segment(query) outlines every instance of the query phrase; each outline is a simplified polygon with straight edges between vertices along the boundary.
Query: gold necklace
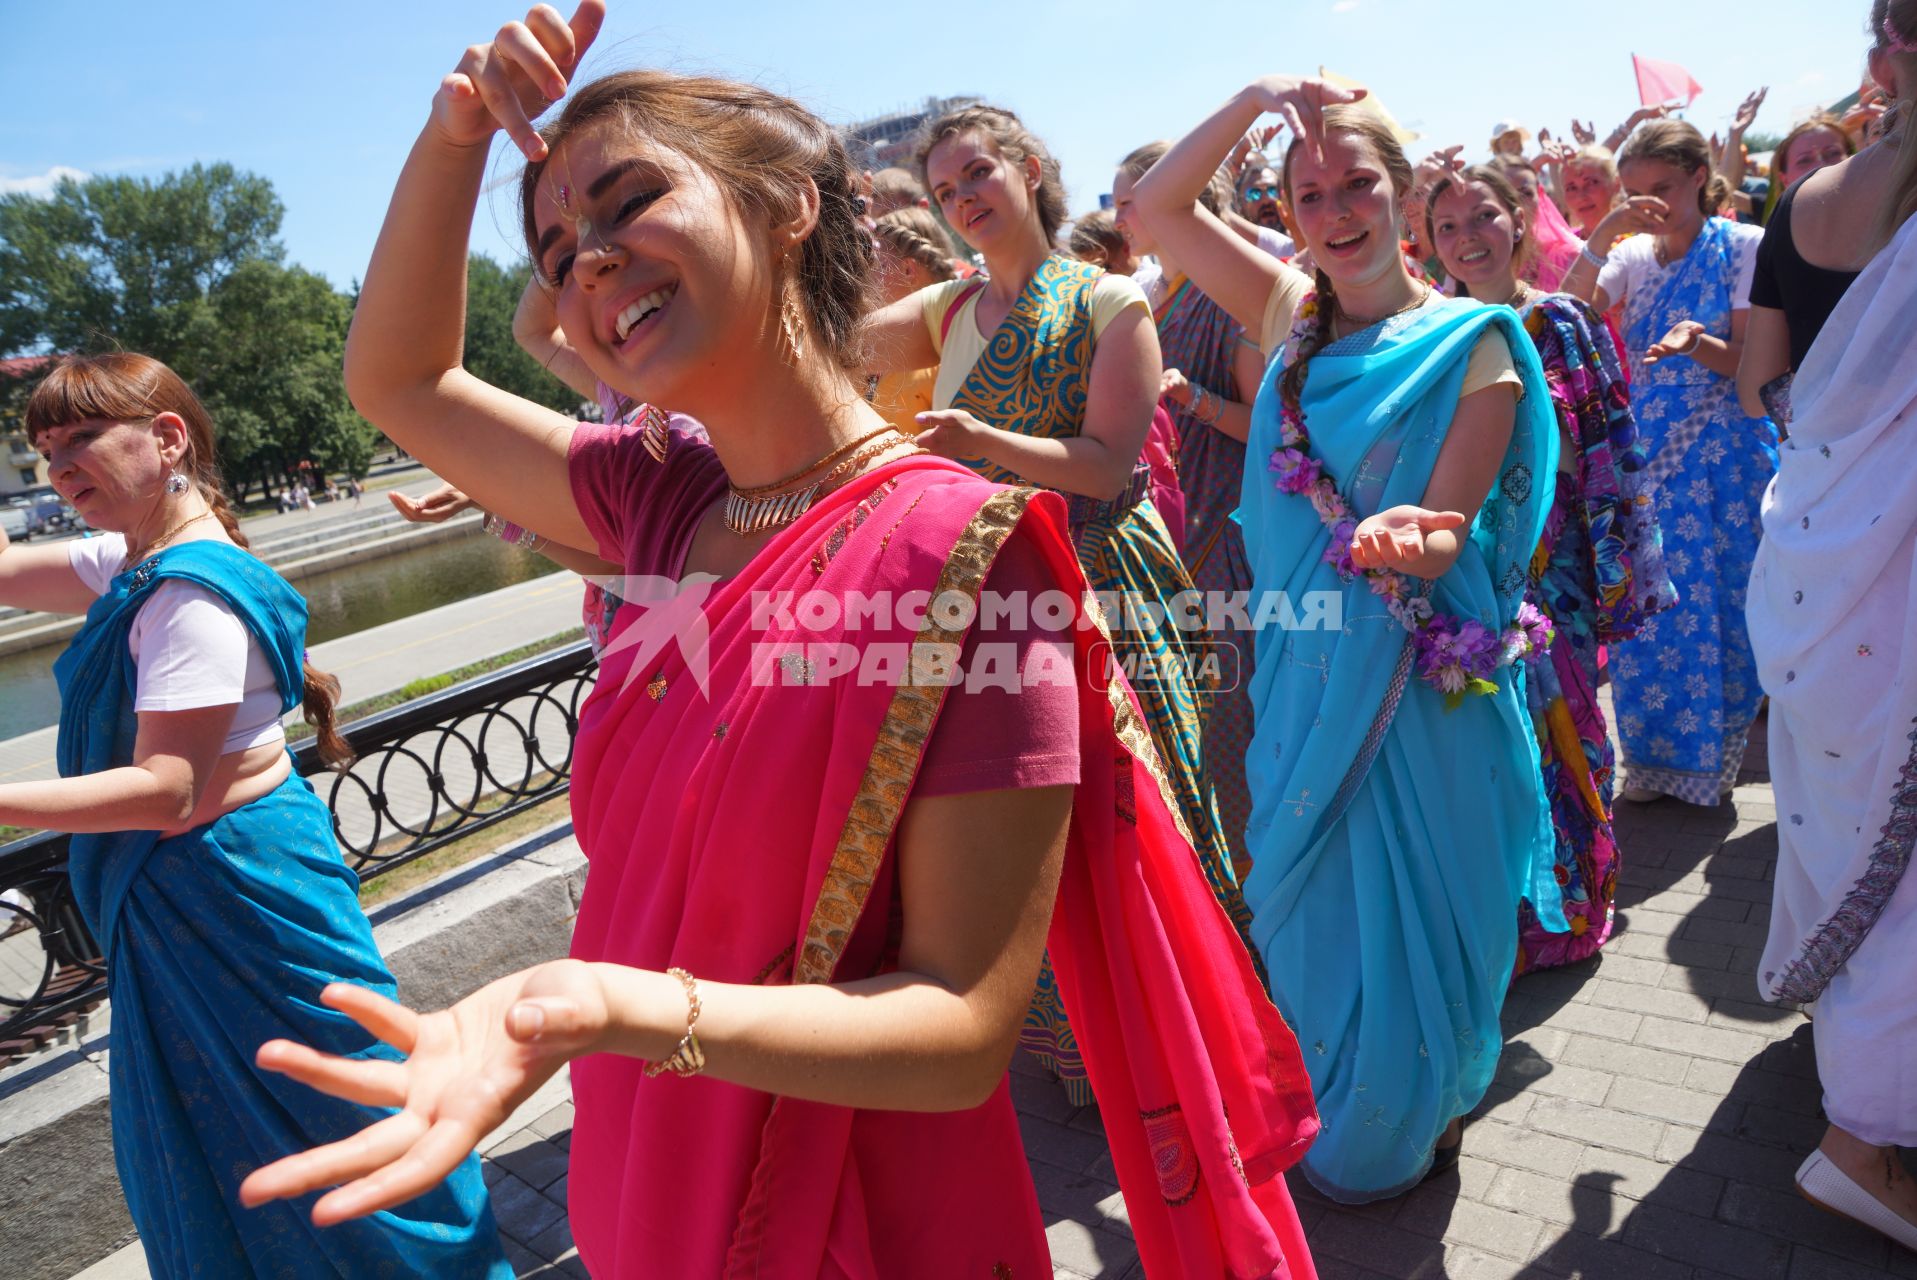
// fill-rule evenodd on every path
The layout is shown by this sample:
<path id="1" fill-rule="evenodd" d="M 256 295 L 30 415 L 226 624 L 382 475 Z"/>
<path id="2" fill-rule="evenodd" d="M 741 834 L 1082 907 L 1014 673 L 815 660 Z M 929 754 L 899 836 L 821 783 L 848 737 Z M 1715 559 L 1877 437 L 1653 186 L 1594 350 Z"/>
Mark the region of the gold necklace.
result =
<path id="1" fill-rule="evenodd" d="M 781 479 L 762 485 L 744 488 L 731 486 L 732 492 L 744 498 L 752 499 L 774 494 L 789 487 L 805 477 L 837 461 L 847 454 L 892 429 L 888 424 L 835 448 L 822 457 Z"/>
<path id="2" fill-rule="evenodd" d="M 187 519 L 169 530 L 158 539 L 141 550 L 137 557 L 129 552 L 125 564 L 130 566 L 148 558 L 168 545 L 180 533 L 193 524 L 210 517 L 215 514 L 209 509 Z"/>
<path id="3" fill-rule="evenodd" d="M 1347 333 L 1361 331 L 1381 323 L 1386 320 L 1420 307 L 1427 302 L 1432 292 L 1429 282 L 1422 282 L 1422 291 L 1412 301 L 1380 317 L 1362 320 L 1353 316 L 1345 309 L 1341 300 L 1334 299 L 1334 308 L 1336 316 L 1344 321 L 1347 326 L 1357 326 L 1349 329 Z"/>
<path id="4" fill-rule="evenodd" d="M 781 494 L 752 496 L 747 492 L 729 488 L 723 511 L 725 527 L 737 536 L 748 536 L 793 523 L 814 504 L 821 491 L 843 474 L 870 460 L 894 449 L 904 442 L 903 438 L 878 441 L 844 459 L 830 472 L 802 488 Z M 862 438 L 868 441 L 879 435 L 896 432 L 890 426 Z"/>

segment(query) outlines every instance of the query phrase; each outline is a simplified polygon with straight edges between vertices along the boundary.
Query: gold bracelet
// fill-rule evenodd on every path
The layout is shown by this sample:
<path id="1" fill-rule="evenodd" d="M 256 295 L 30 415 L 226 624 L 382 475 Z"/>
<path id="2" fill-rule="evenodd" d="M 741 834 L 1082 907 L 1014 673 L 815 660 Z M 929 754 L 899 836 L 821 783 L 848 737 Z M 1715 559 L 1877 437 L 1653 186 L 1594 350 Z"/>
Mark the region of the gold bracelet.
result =
<path id="1" fill-rule="evenodd" d="M 704 1054 L 694 1030 L 701 1012 L 701 1004 L 693 975 L 681 968 L 675 967 L 667 969 L 668 974 L 679 979 L 685 989 L 689 1006 L 689 1012 L 686 1031 L 671 1055 L 665 1059 L 651 1064 L 644 1071 L 645 1078 L 652 1078 L 668 1070 L 681 1077 L 686 1077 L 700 1074 L 706 1066 Z"/>

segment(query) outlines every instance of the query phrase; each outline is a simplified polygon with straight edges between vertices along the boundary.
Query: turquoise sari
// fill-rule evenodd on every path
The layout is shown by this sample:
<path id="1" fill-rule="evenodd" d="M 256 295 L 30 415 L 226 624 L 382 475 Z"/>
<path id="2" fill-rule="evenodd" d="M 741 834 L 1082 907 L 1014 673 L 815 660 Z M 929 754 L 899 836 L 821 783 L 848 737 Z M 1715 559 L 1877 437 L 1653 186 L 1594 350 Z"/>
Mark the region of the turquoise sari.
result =
<path id="1" fill-rule="evenodd" d="M 281 1157 L 350 1136 L 390 1112 L 341 1101 L 253 1065 L 260 1044 L 279 1036 L 335 1054 L 400 1059 L 351 1020 L 318 1004 L 319 990 L 330 981 L 354 982 L 393 997 L 396 991 L 357 900 L 357 878 L 341 861 L 328 809 L 296 774 L 271 793 L 192 831 L 161 840 L 153 831 L 74 835 L 69 845 L 69 870 L 78 906 L 106 956 L 111 1006 L 110 1115 L 117 1171 L 153 1276 L 359 1276 L 510 1277 L 475 1158 L 469 1158 L 444 1185 L 404 1206 L 323 1230 L 310 1222 L 311 1197 L 242 1209 L 236 1189 L 248 1172 Z M 167 579 L 192 582 L 225 600 L 257 640 L 276 676 L 285 711 L 301 699 L 306 607 L 299 595 L 258 559 L 224 542 L 199 541 L 168 549 L 114 579 L 54 668 L 63 700 L 56 758 L 63 777 L 98 772 L 131 762 L 137 723 L 128 633 L 145 599 Z"/>
<path id="2" fill-rule="evenodd" d="M 1331 536 L 1307 497 L 1279 492 L 1265 466 L 1280 438 L 1279 362 L 1274 361 L 1255 404 L 1240 517 L 1254 577 L 1254 602 L 1283 591 L 1309 628 L 1314 594 L 1337 615 L 1318 628 L 1260 630 L 1251 689 L 1256 725 L 1247 767 L 1253 806 L 1246 894 L 1277 1004 L 1297 1033 L 1325 1127 L 1302 1166 L 1319 1190 L 1344 1203 L 1389 1198 L 1418 1183 L 1449 1120 L 1475 1107 L 1491 1080 L 1501 1047 L 1499 1012 L 1517 952 L 1517 904 L 1528 897 L 1549 928 L 1566 929 L 1552 867 L 1554 846 L 1520 665 L 1498 668 L 1495 693 L 1467 695 L 1455 708 L 1418 676 L 1407 633 L 1360 577 L 1347 584 L 1323 558 Z M 1420 504 L 1456 409 L 1471 350 L 1492 329 L 1504 335 L 1525 386 L 1508 451 L 1457 563 L 1434 583 L 1433 608 L 1500 633 L 1514 622 L 1550 503 L 1559 447 L 1551 399 L 1535 349 L 1511 310 L 1464 302 L 1409 311 L 1330 345 L 1311 357 L 1302 400 L 1314 451 L 1359 517 L 1401 504 Z"/>

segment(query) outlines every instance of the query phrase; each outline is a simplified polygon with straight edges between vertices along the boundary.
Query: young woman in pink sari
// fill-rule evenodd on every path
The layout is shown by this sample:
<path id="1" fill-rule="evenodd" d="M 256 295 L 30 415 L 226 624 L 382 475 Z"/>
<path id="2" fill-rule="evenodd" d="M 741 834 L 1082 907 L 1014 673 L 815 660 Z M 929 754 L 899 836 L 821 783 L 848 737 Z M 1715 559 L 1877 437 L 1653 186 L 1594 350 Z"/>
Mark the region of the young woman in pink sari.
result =
<path id="1" fill-rule="evenodd" d="M 681 580 L 677 595 L 623 609 L 580 725 L 572 796 L 576 831 L 592 865 L 570 957 L 496 980 L 443 1013 L 420 1014 L 346 986 L 325 997 L 408 1055 L 404 1064 L 334 1060 L 282 1041 L 261 1050 L 262 1063 L 325 1090 L 401 1111 L 358 1136 L 258 1170 L 242 1188 L 249 1203 L 336 1186 L 313 1206 L 317 1222 L 342 1221 L 418 1195 L 569 1059 L 577 1111 L 568 1188 L 573 1234 L 595 1276 L 1045 1277 L 1050 1263 L 1004 1074 L 1044 948 L 1049 949 L 1096 1088 L 1139 1252 L 1154 1276 L 1310 1277 L 1314 1272 L 1282 1176 L 1318 1128 L 1298 1051 L 1198 868 L 1134 697 L 1093 659 L 1103 635 L 1054 495 L 993 485 L 894 436 L 860 395 L 858 334 L 872 258 L 837 134 L 793 102 L 745 84 L 637 70 L 586 84 L 541 135 L 527 119 L 560 95 L 604 15 L 601 0 L 585 0 L 568 25 L 543 6 L 467 55 L 444 82 L 399 182 L 354 320 L 346 379 L 360 409 L 491 511 L 621 562 L 633 581 Z M 459 367 L 464 246 L 445 220 L 470 214 L 502 126 L 530 160 L 522 189 L 529 243 L 573 350 L 609 386 L 693 413 L 707 427 L 579 426 L 480 382 Z M 1013 627 L 1017 691 L 941 680 L 982 656 L 971 613 L 985 592 L 1058 605 L 1066 628 Z"/>

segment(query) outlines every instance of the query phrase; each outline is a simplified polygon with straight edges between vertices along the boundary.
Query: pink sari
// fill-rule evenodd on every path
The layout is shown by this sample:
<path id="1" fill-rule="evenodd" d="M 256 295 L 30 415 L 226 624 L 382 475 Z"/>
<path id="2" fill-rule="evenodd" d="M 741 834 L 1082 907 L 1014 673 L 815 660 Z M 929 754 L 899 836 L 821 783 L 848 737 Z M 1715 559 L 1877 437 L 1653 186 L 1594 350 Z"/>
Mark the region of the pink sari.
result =
<path id="1" fill-rule="evenodd" d="M 675 964 L 713 982 L 847 982 L 892 968 L 900 926 L 893 839 L 945 695 L 940 686 L 823 678 L 821 643 L 921 646 L 963 641 L 930 618 L 920 632 L 890 616 L 854 632 L 752 630 L 748 602 L 754 591 L 978 592 L 997 552 L 1012 535 L 1030 538 L 1065 591 L 1088 598 L 1056 496 L 992 486 L 952 463 L 915 456 L 824 499 L 705 601 L 710 698 L 678 651 L 612 646 L 581 719 L 572 796 L 576 830 L 592 864 L 572 948 L 575 957 L 659 969 Z M 1304 1237 L 1280 1173 L 1300 1157 L 1318 1128 L 1299 1051 L 1208 886 L 1164 792 L 1156 756 L 1130 689 L 1097 678 L 1093 627 L 1077 632 L 1083 767 L 1049 945 L 1099 1100 L 1138 1247 L 1153 1276 L 1313 1277 Z M 569 1194 L 574 1239 L 594 1275 L 793 1278 L 1050 1277 L 1048 1252 L 1007 1086 L 972 1111 L 934 1114 L 857 1110 L 768 1095 L 708 1077 L 644 1079 L 641 1061 L 601 1054 L 577 1061 Z M 620 635 L 648 611 L 632 605 L 619 618 Z M 751 680 L 755 650 L 776 681 Z M 629 564 L 634 574 L 677 570 Z"/>

